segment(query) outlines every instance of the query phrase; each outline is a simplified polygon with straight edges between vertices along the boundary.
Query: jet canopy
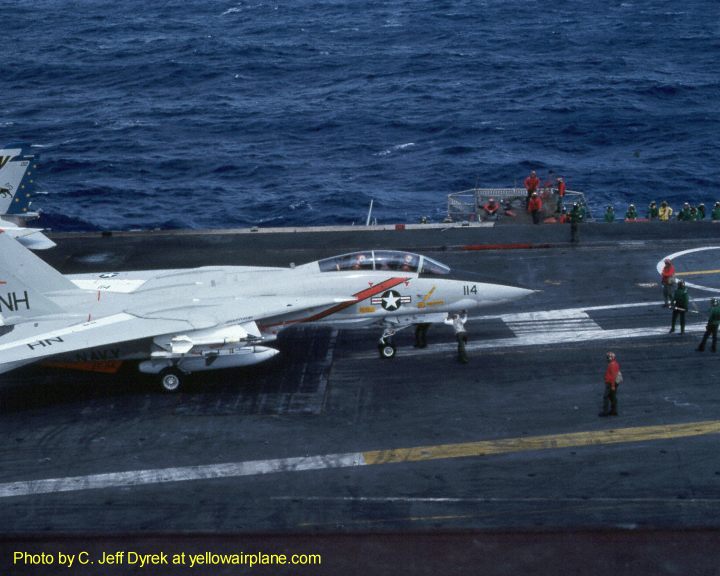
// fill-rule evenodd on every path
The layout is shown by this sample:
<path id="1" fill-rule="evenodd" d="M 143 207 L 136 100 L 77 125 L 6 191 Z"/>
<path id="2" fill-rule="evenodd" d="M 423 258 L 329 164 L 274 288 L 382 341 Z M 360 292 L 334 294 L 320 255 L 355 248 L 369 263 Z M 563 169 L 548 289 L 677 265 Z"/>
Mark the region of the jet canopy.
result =
<path id="1" fill-rule="evenodd" d="M 361 270 L 392 271 L 406 272 L 433 275 L 447 275 L 450 271 L 449 267 L 435 260 L 422 255 L 407 252 L 380 250 L 376 251 L 364 251 L 351 253 L 320 260 L 318 264 L 321 272 Z"/>

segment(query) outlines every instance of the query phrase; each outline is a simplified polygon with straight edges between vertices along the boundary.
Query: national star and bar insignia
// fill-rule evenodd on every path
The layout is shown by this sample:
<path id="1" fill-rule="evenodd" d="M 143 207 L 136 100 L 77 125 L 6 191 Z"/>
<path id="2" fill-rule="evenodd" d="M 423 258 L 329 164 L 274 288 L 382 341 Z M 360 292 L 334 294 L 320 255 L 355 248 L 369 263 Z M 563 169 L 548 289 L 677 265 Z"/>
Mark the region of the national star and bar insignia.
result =
<path id="1" fill-rule="evenodd" d="M 387 311 L 395 311 L 403 304 L 411 303 L 412 299 L 411 296 L 403 296 L 395 290 L 387 290 L 382 295 L 371 298 L 371 303 L 376 305 L 379 304 Z"/>

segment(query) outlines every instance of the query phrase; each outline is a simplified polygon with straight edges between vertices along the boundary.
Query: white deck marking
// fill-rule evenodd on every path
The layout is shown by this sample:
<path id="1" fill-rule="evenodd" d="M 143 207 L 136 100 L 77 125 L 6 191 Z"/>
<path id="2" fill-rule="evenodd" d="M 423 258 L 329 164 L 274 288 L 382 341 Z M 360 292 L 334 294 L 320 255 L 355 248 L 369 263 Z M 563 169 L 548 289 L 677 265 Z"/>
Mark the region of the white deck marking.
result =
<path id="1" fill-rule="evenodd" d="M 518 336 L 525 334 L 536 333 L 540 331 L 558 333 L 576 333 L 580 331 L 599 331 L 603 329 L 591 319 L 586 312 L 573 309 L 568 310 L 546 311 L 513 314 L 504 316 L 503 320 L 510 329 Z"/>
<path id="2" fill-rule="evenodd" d="M 138 486 L 165 483 L 253 476 L 268 474 L 395 464 L 466 458 L 488 457 L 516 453 L 634 443 L 704 436 L 720 434 L 720 420 L 661 425 L 595 430 L 535 436 L 527 436 L 458 443 L 383 449 L 349 453 L 237 462 L 157 469 L 136 470 L 46 479 L 9 482 L 0 484 L 0 498 L 27 496 L 65 492 Z"/>
<path id="3" fill-rule="evenodd" d="M 720 246 L 709 246 L 705 247 L 690 249 L 677 252 L 664 257 L 657 262 L 656 268 L 660 275 L 664 266 L 664 260 L 667 258 L 674 262 L 678 258 L 687 254 L 710 250 L 720 250 Z M 685 283 L 688 288 L 692 288 L 717 294 L 720 293 L 720 289 L 711 287 L 707 287 L 686 281 Z"/>
<path id="4" fill-rule="evenodd" d="M 353 453 L 253 461 L 232 463 L 159 469 L 138 470 L 70 477 L 12 482 L 0 484 L 0 498 L 45 494 L 96 489 L 126 487 L 175 482 L 261 475 L 270 473 L 302 471 L 352 467 L 365 465 L 363 453 Z"/>

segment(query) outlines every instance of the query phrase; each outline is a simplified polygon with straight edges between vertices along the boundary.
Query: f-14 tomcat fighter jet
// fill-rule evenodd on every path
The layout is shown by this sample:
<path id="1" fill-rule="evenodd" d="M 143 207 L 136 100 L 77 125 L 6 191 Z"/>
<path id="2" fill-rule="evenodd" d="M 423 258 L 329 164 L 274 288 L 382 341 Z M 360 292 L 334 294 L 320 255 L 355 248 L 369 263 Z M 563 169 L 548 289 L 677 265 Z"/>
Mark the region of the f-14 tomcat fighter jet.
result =
<path id="1" fill-rule="evenodd" d="M 443 322 L 448 313 L 515 300 L 533 292 L 522 288 L 447 279 L 448 267 L 430 258 L 412 253 L 379 250 L 354 253 L 287 268 L 222 266 L 187 269 L 70 275 L 63 275 L 7 235 L 0 234 L 0 323 L 0 373 L 31 363 L 49 360 L 56 364 L 91 363 L 98 360 L 139 360 L 139 371 L 159 375 L 161 386 L 169 392 L 178 389 L 184 376 L 192 372 L 250 365 L 272 358 L 279 351 L 268 346 L 284 328 L 303 322 L 353 328 L 374 326 L 383 329 L 381 356 L 388 358 L 396 354 L 391 339 L 396 330 L 421 322 Z"/>

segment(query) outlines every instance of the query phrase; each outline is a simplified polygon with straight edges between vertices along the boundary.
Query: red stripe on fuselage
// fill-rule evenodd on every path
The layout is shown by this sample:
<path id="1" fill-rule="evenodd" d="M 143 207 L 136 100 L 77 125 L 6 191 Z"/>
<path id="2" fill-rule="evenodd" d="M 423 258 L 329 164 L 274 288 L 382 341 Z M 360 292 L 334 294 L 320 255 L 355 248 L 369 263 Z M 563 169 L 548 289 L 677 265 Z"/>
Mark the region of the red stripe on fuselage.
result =
<path id="1" fill-rule="evenodd" d="M 360 302 L 396 286 L 409 280 L 409 278 L 391 278 L 378 284 L 375 284 L 370 287 L 352 295 L 357 300 L 340 303 L 314 315 L 307 318 L 294 320 L 275 324 L 264 325 L 260 326 L 261 331 L 273 327 L 294 323 L 313 322 L 331 315 L 355 305 Z"/>

